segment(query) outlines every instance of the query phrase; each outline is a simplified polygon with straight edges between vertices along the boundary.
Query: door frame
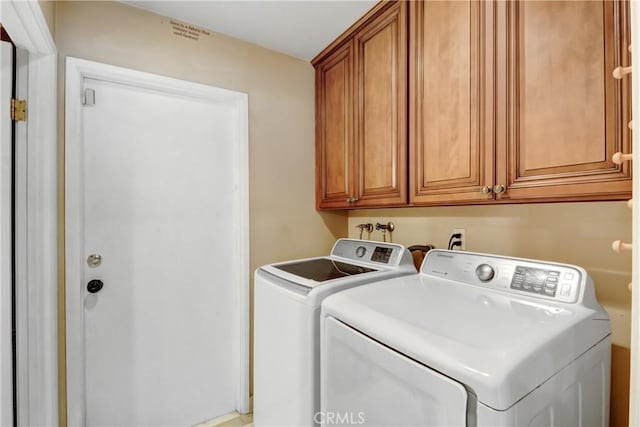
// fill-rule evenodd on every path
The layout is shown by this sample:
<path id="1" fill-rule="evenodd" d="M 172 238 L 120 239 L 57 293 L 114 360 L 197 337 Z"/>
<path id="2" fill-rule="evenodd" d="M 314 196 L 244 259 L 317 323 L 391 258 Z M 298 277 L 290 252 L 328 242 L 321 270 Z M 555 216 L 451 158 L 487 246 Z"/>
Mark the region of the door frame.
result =
<path id="1" fill-rule="evenodd" d="M 17 66 L 28 68 L 27 88 L 28 116 L 25 134 L 24 129 L 17 136 L 16 144 L 26 144 L 16 150 L 16 176 L 26 177 L 26 183 L 16 188 L 16 284 L 21 290 L 16 296 L 17 340 L 17 417 L 18 425 L 58 425 L 58 419 L 57 268 L 57 84 L 57 54 L 55 45 L 38 1 L 4 0 L 0 2 L 0 20 L 12 39 L 17 49 L 28 52 L 28 59 Z"/>
<path id="2" fill-rule="evenodd" d="M 1 48 L 0 57 L 3 63 L 0 77 L 2 81 L 0 111 L 1 116 L 0 124 L 0 178 L 0 295 L 0 425 L 8 425 L 13 422 L 14 415 L 13 411 L 14 390 L 13 385 L 14 373 L 13 335 L 12 331 L 13 323 L 13 305 L 12 301 L 13 287 L 13 262 L 14 258 L 13 239 L 14 229 L 13 225 L 14 205 L 12 201 L 14 192 L 13 185 L 13 127 L 10 115 L 10 103 L 8 98 L 13 98 L 14 74 L 13 70 L 16 62 L 14 55 L 15 50 L 11 42 L 2 39 L 0 43 Z"/>
<path id="3" fill-rule="evenodd" d="M 249 411 L 249 209 L 248 176 L 249 172 L 248 155 L 248 94 L 185 81 L 148 73 L 71 57 L 66 58 L 65 96 L 65 197 L 66 311 L 67 387 L 67 413 L 69 425 L 84 425 L 85 416 L 84 341 L 84 287 L 81 281 L 83 270 L 82 226 L 83 222 L 82 201 L 82 100 L 83 83 L 86 78 L 127 85 L 226 105 L 234 109 L 237 119 L 237 125 L 234 146 L 234 185 L 236 192 L 234 209 L 239 222 L 233 224 L 235 243 L 233 268 L 236 285 L 235 297 L 237 308 L 233 322 L 238 338 L 234 351 L 237 363 L 234 369 L 237 383 L 236 408 L 241 414 Z"/>

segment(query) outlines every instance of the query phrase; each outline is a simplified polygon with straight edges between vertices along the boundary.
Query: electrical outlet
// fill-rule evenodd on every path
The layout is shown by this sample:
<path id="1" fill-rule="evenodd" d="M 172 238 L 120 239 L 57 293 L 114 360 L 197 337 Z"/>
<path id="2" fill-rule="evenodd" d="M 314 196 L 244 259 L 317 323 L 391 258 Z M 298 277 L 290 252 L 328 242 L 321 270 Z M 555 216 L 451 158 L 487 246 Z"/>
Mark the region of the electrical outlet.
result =
<path id="1" fill-rule="evenodd" d="M 459 247 L 455 247 L 459 250 L 466 250 L 466 229 L 462 228 L 457 228 L 452 231 L 452 234 L 459 234 L 461 235 L 460 242 L 461 240 L 461 244 Z"/>

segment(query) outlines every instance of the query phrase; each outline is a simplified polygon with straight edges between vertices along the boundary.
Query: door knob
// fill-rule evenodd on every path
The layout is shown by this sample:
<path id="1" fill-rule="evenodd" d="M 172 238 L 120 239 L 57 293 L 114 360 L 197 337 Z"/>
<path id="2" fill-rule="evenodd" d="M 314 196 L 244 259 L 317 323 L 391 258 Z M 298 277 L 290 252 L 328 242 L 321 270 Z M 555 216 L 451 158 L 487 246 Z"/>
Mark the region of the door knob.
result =
<path id="1" fill-rule="evenodd" d="M 492 192 L 492 188 L 489 186 L 484 186 L 481 188 L 481 192 L 484 194 L 490 194 Z"/>
<path id="2" fill-rule="evenodd" d="M 100 291 L 103 287 L 104 285 L 102 281 L 100 280 L 91 280 L 87 285 L 87 291 L 90 293 L 96 293 Z"/>
<path id="3" fill-rule="evenodd" d="M 494 193 L 499 194 L 503 193 L 506 191 L 506 187 L 505 186 L 500 184 L 501 185 L 495 185 L 493 189 Z"/>
<path id="4" fill-rule="evenodd" d="M 102 261 L 102 256 L 99 254 L 92 254 L 88 256 L 87 261 L 88 266 L 92 268 L 95 268 L 101 265 Z"/>

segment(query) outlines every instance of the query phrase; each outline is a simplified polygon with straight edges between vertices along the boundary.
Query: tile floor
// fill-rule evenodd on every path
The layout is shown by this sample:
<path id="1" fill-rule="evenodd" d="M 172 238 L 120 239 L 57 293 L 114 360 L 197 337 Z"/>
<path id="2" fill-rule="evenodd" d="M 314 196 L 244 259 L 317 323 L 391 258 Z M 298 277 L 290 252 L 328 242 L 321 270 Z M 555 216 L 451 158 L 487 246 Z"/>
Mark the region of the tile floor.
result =
<path id="1" fill-rule="evenodd" d="M 253 427 L 253 418 L 252 414 L 239 414 L 238 412 L 234 412 L 216 418 L 205 423 L 199 424 L 194 427 Z"/>

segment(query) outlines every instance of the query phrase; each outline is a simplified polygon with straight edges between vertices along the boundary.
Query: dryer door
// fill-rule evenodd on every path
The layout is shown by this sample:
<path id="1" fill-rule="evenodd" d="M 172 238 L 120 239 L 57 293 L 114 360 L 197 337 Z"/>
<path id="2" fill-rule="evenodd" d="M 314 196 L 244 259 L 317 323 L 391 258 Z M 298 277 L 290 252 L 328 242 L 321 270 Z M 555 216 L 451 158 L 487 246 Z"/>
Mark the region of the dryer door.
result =
<path id="1" fill-rule="evenodd" d="M 331 317 L 324 319 L 321 352 L 321 398 L 322 412 L 316 415 L 315 420 L 323 425 L 340 425 L 353 424 L 383 426 L 466 426 L 467 392 L 462 385 L 386 347 Z"/>

